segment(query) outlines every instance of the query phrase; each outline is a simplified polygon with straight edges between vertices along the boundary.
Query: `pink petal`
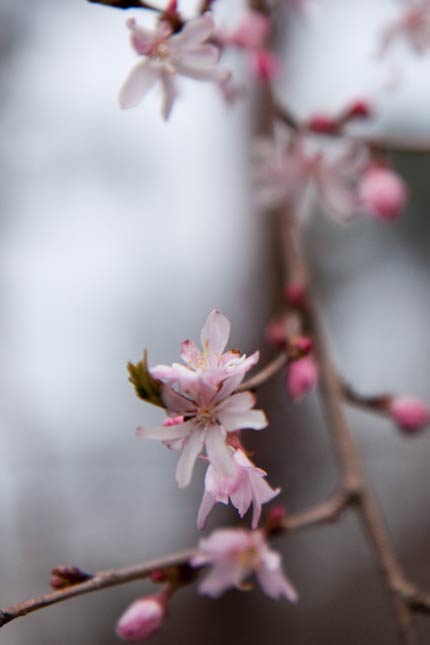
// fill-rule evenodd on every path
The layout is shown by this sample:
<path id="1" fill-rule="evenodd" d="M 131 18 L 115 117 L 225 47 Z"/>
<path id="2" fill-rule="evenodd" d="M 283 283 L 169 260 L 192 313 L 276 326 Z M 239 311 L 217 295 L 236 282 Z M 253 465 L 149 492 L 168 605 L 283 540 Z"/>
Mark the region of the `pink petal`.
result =
<path id="1" fill-rule="evenodd" d="M 182 439 L 188 436 L 195 426 L 191 420 L 184 423 L 172 426 L 141 427 L 136 428 L 138 436 L 148 439 L 167 441 Z"/>
<path id="2" fill-rule="evenodd" d="M 271 551 L 266 556 L 269 567 L 267 564 L 263 564 L 256 573 L 257 578 L 261 586 L 266 594 L 276 599 L 284 596 L 292 602 L 296 602 L 298 599 L 298 595 L 294 587 L 282 571 L 280 557 L 278 553 Z"/>
<path id="3" fill-rule="evenodd" d="M 210 462 L 220 476 L 227 477 L 234 477 L 235 473 L 234 463 L 232 459 L 230 450 L 226 444 L 223 430 L 218 426 L 212 426 L 207 429 L 206 436 L 206 451 Z"/>
<path id="4" fill-rule="evenodd" d="M 235 585 L 236 581 L 236 571 L 231 562 L 222 562 L 214 565 L 212 569 L 199 586 L 199 591 L 204 594 L 214 597 L 218 597 L 227 589 Z"/>
<path id="5" fill-rule="evenodd" d="M 188 398 L 177 392 L 173 388 L 168 385 L 164 385 L 162 389 L 162 398 L 167 410 L 171 413 L 175 413 L 174 416 L 179 415 L 185 416 L 190 414 L 194 414 L 196 410 L 196 404 Z"/>
<path id="6" fill-rule="evenodd" d="M 265 428 L 269 423 L 263 411 L 259 410 L 252 410 L 241 412 L 232 412 L 223 410 L 219 413 L 217 413 L 217 418 L 226 432 L 247 428 L 258 430 Z"/>
<path id="7" fill-rule="evenodd" d="M 241 529 L 217 529 L 209 537 L 201 539 L 199 545 L 200 554 L 192 559 L 192 565 L 196 566 L 217 560 L 230 559 L 236 557 L 238 553 L 242 552 L 252 546 L 252 540 L 249 532 Z"/>
<path id="8" fill-rule="evenodd" d="M 217 502 L 214 499 L 209 493 L 205 491 L 204 493 L 198 513 L 197 524 L 198 529 L 201 530 L 204 528 L 205 523 L 208 516 Z"/>
<path id="9" fill-rule="evenodd" d="M 204 432 L 195 429 L 189 436 L 184 443 L 182 449 L 177 465 L 176 474 L 176 480 L 179 487 L 184 488 L 188 486 L 191 480 L 192 475 L 195 463 L 202 450 L 204 443 Z"/>
<path id="10" fill-rule="evenodd" d="M 213 310 L 209 315 L 202 329 L 201 336 L 201 343 L 203 348 L 210 353 L 215 353 L 221 355 L 227 344 L 230 334 L 231 325 L 228 319 L 217 310 Z"/>
<path id="11" fill-rule="evenodd" d="M 205 44 L 188 50 L 180 50 L 177 54 L 172 56 L 172 61 L 175 66 L 178 63 L 197 69 L 208 67 L 212 67 L 218 63 L 220 55 L 219 53 L 219 49 L 213 45 L 209 44 Z"/>
<path id="12" fill-rule="evenodd" d="M 145 60 L 137 64 L 131 71 L 121 87 L 119 94 L 119 103 L 121 108 L 128 109 L 137 106 L 151 88 L 152 88 L 159 77 L 159 72 Z"/>
<path id="13" fill-rule="evenodd" d="M 171 113 L 175 99 L 178 95 L 174 78 L 171 74 L 163 73 L 161 77 L 161 81 L 163 93 L 162 114 L 163 119 L 167 121 Z"/>
<path id="14" fill-rule="evenodd" d="M 216 66 L 208 67 L 203 65 L 201 66 L 196 66 L 187 64 L 183 60 L 175 62 L 175 69 L 182 75 L 195 80 L 204 81 L 222 82 L 229 78 L 230 74 L 229 70 Z"/>
<path id="15" fill-rule="evenodd" d="M 246 513 L 250 506 L 252 501 L 252 490 L 248 479 L 245 475 L 242 479 L 241 483 L 231 495 L 230 497 L 233 505 L 238 511 L 241 518 Z"/>
<path id="16" fill-rule="evenodd" d="M 201 351 L 193 340 L 185 340 L 181 345 L 180 357 L 190 366 L 194 368 L 198 365 L 202 364 L 204 357 Z"/>
<path id="17" fill-rule="evenodd" d="M 201 16 L 187 22 L 181 32 L 171 39 L 175 45 L 179 44 L 181 46 L 188 47 L 199 44 L 211 37 L 214 31 L 214 21 L 212 16 L 209 12 Z"/>
<path id="18" fill-rule="evenodd" d="M 258 525 L 261 513 L 262 504 L 269 502 L 280 493 L 280 488 L 272 489 L 268 483 L 259 475 L 250 472 L 249 477 L 250 485 L 252 490 L 253 508 L 252 528 L 255 530 Z"/>
<path id="19" fill-rule="evenodd" d="M 217 411 L 235 412 L 239 412 L 246 411 L 252 408 L 256 402 L 256 398 L 254 394 L 250 391 L 246 391 L 233 394 L 221 402 L 217 407 Z"/>

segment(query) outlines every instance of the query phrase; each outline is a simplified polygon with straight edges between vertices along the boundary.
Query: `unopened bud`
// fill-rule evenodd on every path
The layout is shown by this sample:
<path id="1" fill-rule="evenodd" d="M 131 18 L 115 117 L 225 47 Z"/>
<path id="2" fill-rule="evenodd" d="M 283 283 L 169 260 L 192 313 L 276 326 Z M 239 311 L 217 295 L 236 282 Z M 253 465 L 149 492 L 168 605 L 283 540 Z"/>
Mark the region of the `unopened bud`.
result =
<path id="1" fill-rule="evenodd" d="M 291 282 L 286 284 L 284 292 L 287 303 L 291 306 L 296 307 L 302 307 L 305 301 L 306 295 L 306 289 L 303 285 L 299 283 L 295 283 Z"/>
<path id="2" fill-rule="evenodd" d="M 284 507 L 280 506 L 275 506 L 268 511 L 265 523 L 265 530 L 268 535 L 273 535 L 283 530 L 283 521 L 286 516 L 286 512 Z"/>
<path id="3" fill-rule="evenodd" d="M 407 186 L 402 178 L 394 171 L 382 166 L 375 165 L 370 167 L 363 175 L 358 187 L 358 195 L 362 208 L 371 215 L 377 218 L 385 220 L 393 220 L 399 216 L 406 205 L 408 194 Z"/>
<path id="4" fill-rule="evenodd" d="M 265 332 L 265 339 L 268 344 L 276 347 L 283 348 L 286 346 L 286 339 L 285 326 L 284 322 L 282 318 L 273 319 L 266 325 Z"/>
<path id="5" fill-rule="evenodd" d="M 93 577 L 89 574 L 82 571 L 77 567 L 73 566 L 66 566 L 62 565 L 54 568 L 51 572 L 51 579 L 50 584 L 53 589 L 61 589 L 78 584 Z"/>
<path id="6" fill-rule="evenodd" d="M 286 379 L 286 383 L 288 391 L 294 400 L 299 400 L 310 390 L 316 385 L 318 378 L 318 370 L 316 362 L 312 355 L 308 355 L 300 359 L 289 364 L 287 370 Z"/>
<path id="7" fill-rule="evenodd" d="M 279 70 L 279 62 L 276 56 L 268 50 L 265 49 L 261 49 L 254 52 L 251 61 L 251 67 L 254 74 L 261 79 L 266 82 L 274 79 Z"/>
<path id="8" fill-rule="evenodd" d="M 364 100 L 356 100 L 348 106 L 345 110 L 345 120 L 348 120 L 352 118 L 367 118 L 371 116 L 371 110 L 370 106 L 368 102 Z"/>
<path id="9" fill-rule="evenodd" d="M 388 413 L 399 427 L 402 431 L 413 433 L 422 429 L 430 422 L 430 411 L 428 407 L 419 400 L 412 397 L 404 396 L 393 398 L 388 405 Z"/>
<path id="10" fill-rule="evenodd" d="M 336 119 L 335 119 L 329 115 L 321 113 L 318 113 L 309 118 L 307 125 L 308 129 L 313 132 L 323 134 L 331 134 L 337 131 L 338 127 L 338 123 Z"/>
<path id="11" fill-rule="evenodd" d="M 123 640 L 131 642 L 139 642 L 144 640 L 159 630 L 166 616 L 167 600 L 165 590 L 160 593 L 152 596 L 144 597 L 138 599 L 131 604 L 121 617 L 116 626 L 116 634 Z"/>

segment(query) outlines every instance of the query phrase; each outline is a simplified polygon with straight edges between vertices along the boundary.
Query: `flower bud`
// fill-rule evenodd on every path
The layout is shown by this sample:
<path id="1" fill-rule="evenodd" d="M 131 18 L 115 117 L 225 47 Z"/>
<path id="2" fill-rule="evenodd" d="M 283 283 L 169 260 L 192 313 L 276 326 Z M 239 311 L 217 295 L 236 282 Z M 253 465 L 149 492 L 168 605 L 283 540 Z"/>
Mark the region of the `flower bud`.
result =
<path id="1" fill-rule="evenodd" d="M 308 355 L 298 360 L 293 362 L 288 366 L 286 380 L 287 389 L 294 400 L 298 400 L 311 389 L 316 385 L 318 378 L 318 370 L 316 362 L 312 355 Z"/>
<path id="2" fill-rule="evenodd" d="M 403 431 L 411 433 L 418 431 L 425 427 L 430 422 L 430 412 L 426 405 L 419 400 L 412 397 L 404 396 L 400 396 L 391 400 L 388 406 L 388 413 L 399 427 Z"/>
<path id="3" fill-rule="evenodd" d="M 286 284 L 285 287 L 284 292 L 287 304 L 293 307 L 299 308 L 303 306 L 306 298 L 306 288 L 302 284 L 298 283 L 291 282 Z"/>
<path id="4" fill-rule="evenodd" d="M 374 217 L 385 220 L 392 220 L 396 218 L 400 215 L 406 204 L 408 194 L 407 187 L 403 179 L 395 172 L 387 168 L 380 166 L 371 166 L 362 176 L 358 189 L 358 194 L 360 202 L 364 210 Z"/>
<path id="5" fill-rule="evenodd" d="M 320 113 L 312 116 L 309 120 L 307 125 L 309 130 L 316 133 L 326 134 L 330 134 L 336 132 L 338 125 L 337 120 L 328 115 Z"/>
<path id="6" fill-rule="evenodd" d="M 121 617 L 116 626 L 116 634 L 123 640 L 131 642 L 139 642 L 144 640 L 157 631 L 161 627 L 166 615 L 167 599 L 164 591 L 156 595 L 139 598 L 131 604 Z"/>
<path id="7" fill-rule="evenodd" d="M 285 348 L 286 344 L 286 339 L 285 324 L 282 318 L 270 320 L 266 326 L 265 331 L 265 338 L 267 343 L 272 346 L 281 348 Z"/>
<path id="8" fill-rule="evenodd" d="M 348 120 L 352 118 L 368 118 L 371 114 L 371 109 L 369 103 L 364 100 L 356 100 L 347 107 L 345 111 L 345 118 Z"/>
<path id="9" fill-rule="evenodd" d="M 251 60 L 251 68 L 253 72 L 257 77 L 266 82 L 274 79 L 279 70 L 279 62 L 277 58 L 273 53 L 266 49 L 260 49 L 255 52 Z"/>

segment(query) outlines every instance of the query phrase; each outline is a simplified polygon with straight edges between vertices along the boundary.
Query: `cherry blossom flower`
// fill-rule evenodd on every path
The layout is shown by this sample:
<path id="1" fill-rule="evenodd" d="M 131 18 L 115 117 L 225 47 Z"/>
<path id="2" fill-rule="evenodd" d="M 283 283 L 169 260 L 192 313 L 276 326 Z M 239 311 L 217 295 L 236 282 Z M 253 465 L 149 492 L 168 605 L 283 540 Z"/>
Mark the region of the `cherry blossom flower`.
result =
<path id="1" fill-rule="evenodd" d="M 367 155 L 364 149 L 355 145 L 346 145 L 338 152 L 331 154 L 321 151 L 311 151 L 304 137 L 296 137 L 280 151 L 270 140 L 260 140 L 255 149 L 255 183 L 260 204 L 264 207 L 273 207 L 284 201 L 290 205 L 299 216 L 304 217 L 309 213 L 312 202 L 317 200 L 329 214 L 343 220 L 349 218 L 358 212 L 357 183 L 367 164 Z"/>
<path id="2" fill-rule="evenodd" d="M 166 121 L 169 117 L 177 94 L 176 79 L 179 75 L 202 81 L 212 81 L 219 82 L 228 78 L 230 72 L 217 66 L 219 59 L 219 48 L 212 44 L 206 42 L 214 34 L 214 22 L 211 14 L 207 13 L 186 23 L 180 32 L 173 34 L 171 26 L 162 20 L 153 31 L 137 25 L 134 19 L 127 20 L 127 25 L 131 32 L 131 43 L 136 53 L 143 58 L 131 71 L 120 90 L 119 100 L 121 108 L 129 108 L 137 106 L 152 87 L 159 81 L 163 92 L 162 115 Z"/>
<path id="3" fill-rule="evenodd" d="M 167 588 L 158 594 L 151 596 L 139 598 L 131 604 L 121 617 L 117 624 L 116 631 L 118 637 L 125 641 L 134 642 L 141 642 L 159 630 L 166 616 L 167 601 L 171 594 Z"/>
<path id="4" fill-rule="evenodd" d="M 205 490 L 199 511 L 197 524 L 199 529 L 203 529 L 207 517 L 217 502 L 228 504 L 229 497 L 242 518 L 252 503 L 253 505 L 252 529 L 256 528 L 260 519 L 262 504 L 269 502 L 280 493 L 280 488 L 272 489 L 264 479 L 267 474 L 264 470 L 256 467 L 246 456 L 242 450 L 236 449 L 232 456 L 235 471 L 233 477 L 222 477 L 211 464 L 208 467 L 205 479 Z"/>
<path id="5" fill-rule="evenodd" d="M 155 367 L 151 371 L 152 376 L 163 380 L 162 397 L 169 417 L 181 417 L 176 424 L 151 428 L 138 428 L 137 433 L 142 437 L 166 442 L 169 447 L 181 450 L 176 472 L 176 479 L 179 487 L 186 487 L 190 483 L 195 462 L 204 449 L 211 465 L 222 475 L 228 477 L 234 476 L 234 465 L 226 440 L 229 433 L 245 428 L 260 430 L 267 426 L 267 420 L 262 410 L 252 410 L 256 397 L 249 391 L 235 392 L 246 372 L 258 359 L 258 352 L 247 358 L 234 351 L 223 353 L 230 331 L 230 322 L 215 309 L 209 316 L 203 328 L 201 336 L 203 352 L 190 340 L 182 344 L 182 355 L 188 363 L 187 367 L 179 365 Z"/>
<path id="6" fill-rule="evenodd" d="M 401 396 L 393 399 L 388 406 L 388 413 L 399 427 L 403 431 L 412 433 L 423 429 L 430 421 L 430 410 L 426 405 L 416 398 L 407 396 Z"/>
<path id="7" fill-rule="evenodd" d="M 371 164 L 368 170 L 363 174 L 358 187 L 358 196 L 363 210 L 367 213 L 379 219 L 388 220 L 396 219 L 400 215 L 406 204 L 408 196 L 408 192 L 406 184 L 399 174 L 388 168 L 375 164 Z"/>
<path id="8" fill-rule="evenodd" d="M 287 388 L 290 394 L 295 401 L 299 400 L 310 390 L 315 386 L 318 380 L 318 369 L 317 364 L 313 356 L 309 354 L 298 360 L 294 361 L 288 366 L 287 371 L 286 380 Z"/>
<path id="9" fill-rule="evenodd" d="M 394 40 L 403 38 L 417 54 L 422 54 L 430 50 L 430 0 L 410 0 L 397 19 L 390 24 L 385 30 L 381 44 L 380 53 L 385 53 Z"/>
<path id="10" fill-rule="evenodd" d="M 213 564 L 212 569 L 200 585 L 199 589 L 201 593 L 214 597 L 218 597 L 226 590 L 232 587 L 240 589 L 248 589 L 245 583 L 251 575 L 255 575 L 264 592 L 274 598 L 286 597 L 290 602 L 296 602 L 298 598 L 297 592 L 282 570 L 281 557 L 279 553 L 270 549 L 262 531 L 247 531 L 240 529 L 220 529 L 215 531 L 207 538 L 201 540 L 199 544 L 199 554 L 193 558 L 191 565 L 198 566 Z"/>
<path id="11" fill-rule="evenodd" d="M 250 356 L 241 355 L 239 351 L 234 349 L 223 353 L 229 339 L 231 326 L 229 320 L 217 310 L 213 310 L 209 315 L 202 329 L 200 340 L 203 349 L 201 351 L 193 340 L 186 340 L 181 345 L 180 355 L 186 365 L 175 363 L 171 366 L 159 365 L 152 368 L 151 373 L 155 378 L 172 383 L 176 381 L 180 384 L 181 389 L 193 393 L 193 383 L 198 385 L 201 378 L 210 383 L 217 385 L 227 377 L 242 376 L 258 362 L 259 358 L 258 350 Z"/>

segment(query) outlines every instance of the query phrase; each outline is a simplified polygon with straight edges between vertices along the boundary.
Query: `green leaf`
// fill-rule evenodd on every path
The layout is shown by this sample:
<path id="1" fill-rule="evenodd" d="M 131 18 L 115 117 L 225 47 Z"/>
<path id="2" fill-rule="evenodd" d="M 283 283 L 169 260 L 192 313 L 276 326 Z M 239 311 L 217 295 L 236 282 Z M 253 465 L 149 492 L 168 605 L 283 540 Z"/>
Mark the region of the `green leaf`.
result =
<path id="1" fill-rule="evenodd" d="M 142 360 L 136 364 L 128 363 L 127 367 L 129 374 L 129 380 L 134 387 L 138 397 L 143 400 L 163 408 L 166 408 L 161 397 L 162 382 L 152 376 L 148 368 L 147 359 L 147 350 L 145 350 Z"/>

